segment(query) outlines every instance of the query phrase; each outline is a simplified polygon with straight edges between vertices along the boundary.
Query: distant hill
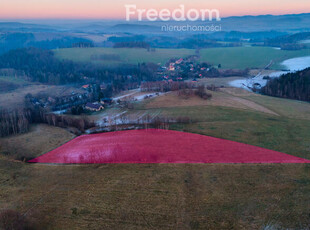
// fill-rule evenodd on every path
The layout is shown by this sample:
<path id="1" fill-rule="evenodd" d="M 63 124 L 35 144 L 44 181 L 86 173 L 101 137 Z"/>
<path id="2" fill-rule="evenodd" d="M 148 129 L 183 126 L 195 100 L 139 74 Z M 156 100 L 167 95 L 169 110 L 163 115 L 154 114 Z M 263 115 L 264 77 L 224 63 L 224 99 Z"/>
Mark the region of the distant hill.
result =
<path id="1" fill-rule="evenodd" d="M 54 28 L 48 25 L 33 24 L 16 22 L 0 22 L 0 31 L 9 32 L 13 31 L 26 32 L 47 32 L 56 31 L 56 28 Z"/>
<path id="2" fill-rule="evenodd" d="M 151 22 L 147 21 L 137 22 L 133 22 L 125 24 L 121 24 L 119 23 L 107 29 L 111 31 L 136 33 L 141 32 L 152 32 L 162 33 L 161 26 L 166 25 L 208 25 L 221 25 L 222 31 L 239 31 L 244 32 L 267 31 L 273 31 L 287 32 L 289 31 L 293 33 L 300 32 L 306 32 L 310 31 L 310 13 L 301 14 L 281 15 L 277 16 L 273 15 L 245 16 L 231 17 L 224 18 L 219 22 L 214 21 L 210 22 L 206 22 L 198 21 L 193 22 L 189 21 L 185 22 L 179 22 L 171 21 L 167 22 L 159 21 Z"/>
<path id="3" fill-rule="evenodd" d="M 223 18 L 221 22 L 222 26 L 222 30 L 227 31 L 234 31 L 232 30 L 241 31 L 249 31 L 247 32 L 256 31 L 266 31 L 271 30 L 282 31 L 303 32 L 310 31 L 310 13 L 302 14 L 281 15 L 277 16 L 273 15 L 246 16 Z"/>
<path id="4" fill-rule="evenodd" d="M 241 16 L 236 16 L 224 18 L 219 22 L 214 21 L 210 22 L 194 21 L 196 22 L 186 21 L 188 22 L 164 21 L 140 21 L 142 22 L 137 21 L 127 22 L 123 20 L 114 21 L 116 20 L 69 20 L 32 20 L 31 23 L 25 23 L 22 20 L 14 22 L 0 22 L 0 31 L 30 31 L 28 32 L 45 31 L 87 32 L 102 33 L 130 33 L 134 34 L 149 33 L 163 33 L 161 30 L 161 26 L 166 25 L 205 25 L 220 24 L 222 28 L 222 31 L 239 31 L 243 32 L 266 31 L 275 31 L 296 33 L 299 32 L 310 32 L 310 13 L 306 13 L 302 14 L 277 15 Z M 192 32 L 196 34 L 198 32 Z"/>
<path id="5" fill-rule="evenodd" d="M 270 15 L 248 16 L 230 17 L 224 18 L 219 22 L 214 21 L 210 22 L 204 22 L 200 21 L 190 22 L 192 21 L 182 22 L 171 21 L 167 22 L 161 21 L 150 22 L 148 21 L 124 23 L 119 23 L 106 28 L 105 32 L 131 33 L 135 34 L 140 33 L 163 33 L 160 28 L 164 25 L 194 25 L 199 26 L 213 25 L 221 25 L 222 31 L 238 31 L 245 32 L 268 31 L 291 32 L 291 33 L 302 32 L 306 32 L 310 31 L 310 12 L 305 14 L 280 15 L 278 16 Z M 191 32 L 196 34 L 198 32 Z"/>
<path id="6" fill-rule="evenodd" d="M 303 33 L 298 33 L 291 35 L 287 35 L 281 36 L 274 38 L 269 39 L 265 41 L 265 45 L 270 46 L 278 46 L 280 47 L 286 44 L 294 44 L 298 43 L 303 40 L 310 39 L 310 32 L 301 32 Z M 299 44 L 300 46 L 303 44 Z"/>
<path id="7" fill-rule="evenodd" d="M 107 29 L 112 32 L 122 32 L 127 33 L 138 32 L 142 33 L 145 32 L 160 31 L 160 28 L 157 26 L 148 25 L 132 24 L 118 24 L 113 26 Z"/>

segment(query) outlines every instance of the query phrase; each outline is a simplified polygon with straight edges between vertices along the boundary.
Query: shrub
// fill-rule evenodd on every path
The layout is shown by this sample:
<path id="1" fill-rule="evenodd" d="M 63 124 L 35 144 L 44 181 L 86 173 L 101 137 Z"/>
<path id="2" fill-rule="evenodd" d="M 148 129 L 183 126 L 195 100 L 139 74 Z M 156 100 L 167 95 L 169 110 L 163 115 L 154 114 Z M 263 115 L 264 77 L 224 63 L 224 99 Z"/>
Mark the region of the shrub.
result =
<path id="1" fill-rule="evenodd" d="M 208 93 L 205 91 L 205 87 L 204 85 L 200 85 L 195 93 L 195 94 L 205 100 L 212 98 L 212 94 Z"/>

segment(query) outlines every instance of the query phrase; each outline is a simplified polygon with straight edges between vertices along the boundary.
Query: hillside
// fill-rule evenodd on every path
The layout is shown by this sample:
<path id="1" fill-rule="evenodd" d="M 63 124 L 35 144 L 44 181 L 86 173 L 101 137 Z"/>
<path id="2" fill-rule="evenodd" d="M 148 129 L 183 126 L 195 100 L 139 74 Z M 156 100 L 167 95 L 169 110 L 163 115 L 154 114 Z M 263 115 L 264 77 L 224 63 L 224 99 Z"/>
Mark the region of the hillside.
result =
<path id="1" fill-rule="evenodd" d="M 162 164 L 114 164 L 66 166 L 62 165 L 28 164 L 11 160 L 21 154 L 28 154 L 36 157 L 67 142 L 73 137 L 63 129 L 39 125 L 33 127 L 29 133 L 1 139 L 1 155 L 0 159 L 2 188 L 0 192 L 0 201 L 4 207 L 13 208 L 26 216 L 40 229 L 103 229 L 117 229 L 121 228 L 136 229 L 169 229 L 173 228 L 184 229 L 265 229 L 266 227 L 292 229 L 306 229 L 309 222 L 309 208 L 306 204 L 309 200 L 309 167 L 305 164 Z M 214 101 L 207 101 L 195 98 L 180 102 L 175 108 L 177 98 L 170 94 L 148 100 L 134 109 L 130 113 L 139 113 L 159 111 L 164 115 L 189 116 L 194 122 L 190 124 L 175 124 L 171 129 L 195 133 L 237 141 L 287 153 L 309 159 L 310 104 L 303 102 L 259 95 L 239 89 L 226 88 L 221 92 L 214 93 Z M 229 105 L 219 104 L 222 97 L 229 102 L 229 95 L 233 95 Z M 161 107 L 156 101 L 161 101 L 168 97 L 165 107 Z M 256 109 L 264 107 L 277 115 Z M 252 107 L 239 107 L 240 101 Z"/>
<path id="2" fill-rule="evenodd" d="M 279 78 L 275 78 L 271 79 L 268 81 L 266 86 L 261 89 L 261 93 L 271 96 L 287 98 L 299 100 L 306 101 L 310 102 L 310 68 L 307 68 L 307 69 L 293 73 L 289 73 L 281 76 Z"/>

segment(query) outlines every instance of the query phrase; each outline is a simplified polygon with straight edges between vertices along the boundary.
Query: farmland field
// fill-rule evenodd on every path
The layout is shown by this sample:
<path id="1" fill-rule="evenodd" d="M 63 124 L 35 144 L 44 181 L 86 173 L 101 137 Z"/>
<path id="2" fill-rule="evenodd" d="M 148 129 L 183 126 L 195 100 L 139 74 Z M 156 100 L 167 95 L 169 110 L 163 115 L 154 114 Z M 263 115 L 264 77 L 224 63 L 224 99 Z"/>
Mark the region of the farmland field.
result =
<path id="1" fill-rule="evenodd" d="M 246 165 L 238 164 L 234 165 L 192 164 L 121 164 L 73 166 L 60 166 L 33 164 L 25 164 L 0 159 L 1 172 L 0 179 L 2 186 L 0 193 L 0 203 L 2 208 L 16 209 L 39 229 L 171 229 L 263 229 L 269 227 L 277 229 L 307 229 L 309 221 L 309 206 L 304 204 L 309 203 L 309 166 L 302 164 L 280 164 Z"/>
<path id="2" fill-rule="evenodd" d="M 310 56 L 310 49 L 306 49 L 302 50 L 294 51 L 279 50 L 269 47 L 235 47 L 231 48 L 219 48 L 203 49 L 199 52 L 201 56 L 200 61 L 204 61 L 209 62 L 215 65 L 221 64 L 222 68 L 229 69 L 234 69 L 257 68 L 263 68 L 273 61 L 274 63 L 271 68 L 279 69 L 284 68 L 279 64 L 284 60 L 296 57 Z"/>
<path id="3" fill-rule="evenodd" d="M 106 164 L 73 166 L 30 164 L 15 161 L 7 151 L 0 159 L 1 172 L 0 179 L 2 186 L 0 193 L 0 203 L 2 208 L 17 210 L 39 229 L 123 229 L 241 229 L 307 229 L 309 222 L 309 196 L 310 164 L 253 164 L 249 165 L 235 164 L 159 164 Z M 197 133 L 237 141 L 286 153 L 303 158 L 310 159 L 309 142 L 310 137 L 309 104 L 296 101 L 261 96 L 238 89 L 226 89 L 215 97 L 214 105 L 209 105 L 204 101 L 199 105 L 197 99 L 188 99 L 189 102 L 177 107 L 172 106 L 177 102 L 173 99 L 163 107 L 159 107 L 155 100 L 162 100 L 163 96 L 146 101 L 134 109 L 131 113 L 160 110 L 163 114 L 179 116 L 183 115 L 190 116 L 195 122 L 191 124 L 173 125 L 172 129 Z M 23 143 L 22 148 L 30 154 L 34 144 L 38 144 L 38 148 L 33 153 L 34 158 L 72 139 L 71 135 L 58 128 L 47 131 L 44 127 L 40 129 L 33 128 L 30 133 L 10 137 L 5 140 L 6 149 L 14 150 L 18 143 Z M 266 113 L 255 109 L 216 105 L 226 94 L 252 101 L 277 114 Z M 283 108 L 288 104 L 295 113 Z M 191 100 L 197 101 L 195 106 L 190 105 Z M 51 143 L 51 134 L 55 142 Z"/>
<path id="4" fill-rule="evenodd" d="M 171 58 L 186 57 L 186 56 L 195 54 L 195 50 L 189 49 L 158 49 L 154 52 L 149 52 L 145 49 L 125 48 L 69 48 L 54 50 L 56 58 L 70 60 L 78 62 L 90 62 L 101 65 L 108 66 L 114 66 L 120 64 L 136 64 L 146 62 L 150 62 L 164 64 Z M 201 56 L 200 61 L 210 63 L 214 65 L 221 64 L 223 69 L 234 69 L 257 68 L 263 68 L 273 61 L 274 63 L 270 68 L 277 69 L 285 68 L 279 64 L 286 59 L 305 56 L 310 56 L 310 49 L 307 49 L 295 51 L 278 50 L 270 47 L 234 47 L 232 48 L 217 48 L 203 49 L 199 52 Z M 109 56 L 104 60 L 97 60 L 92 57 L 99 57 L 103 55 L 116 55 L 120 60 L 109 60 Z"/>
<path id="5" fill-rule="evenodd" d="M 310 147 L 309 143 L 310 135 L 310 107 L 309 103 L 291 100 L 276 98 L 255 94 L 241 89 L 231 88 L 226 88 L 219 92 L 210 92 L 214 95 L 211 100 L 207 101 L 197 98 L 181 99 L 172 94 L 165 95 L 151 100 L 137 109 L 150 111 L 155 110 L 161 110 L 161 115 L 172 116 L 189 116 L 194 122 L 192 124 L 176 125 L 172 126 L 173 129 L 202 134 L 249 144 L 290 154 L 309 159 L 310 157 Z"/>
<path id="6" fill-rule="evenodd" d="M 310 163 L 310 160 L 307 160 L 278 152 L 239 143 L 212 137 L 208 137 L 201 135 L 173 131 L 153 129 L 145 130 L 134 130 L 105 133 L 80 136 L 56 149 L 27 162 L 36 163 L 84 164 L 124 163 Z"/>
<path id="7" fill-rule="evenodd" d="M 193 55 L 195 52 L 194 50 L 186 49 L 156 49 L 155 52 L 149 52 L 145 49 L 127 48 L 70 48 L 66 49 L 62 49 L 54 50 L 56 57 L 60 59 L 66 59 L 78 62 L 90 62 L 101 65 L 108 66 L 112 65 L 113 66 L 120 64 L 136 64 L 145 62 L 160 63 L 163 65 L 171 58 L 176 58 L 185 57 L 189 55 Z M 93 57 L 101 58 L 99 57 L 103 55 L 114 55 L 120 59 L 118 60 L 109 60 L 109 56 L 107 56 L 106 60 L 97 60 Z"/>

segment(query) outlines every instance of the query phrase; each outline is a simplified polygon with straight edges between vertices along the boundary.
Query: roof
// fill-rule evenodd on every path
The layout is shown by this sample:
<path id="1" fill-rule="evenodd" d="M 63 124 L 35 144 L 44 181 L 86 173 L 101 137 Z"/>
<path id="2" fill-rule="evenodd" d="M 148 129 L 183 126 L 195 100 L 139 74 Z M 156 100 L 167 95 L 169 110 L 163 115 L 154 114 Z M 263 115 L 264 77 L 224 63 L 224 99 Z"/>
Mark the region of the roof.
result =
<path id="1" fill-rule="evenodd" d="M 94 109 L 100 109 L 102 106 L 103 105 L 91 103 L 87 103 L 86 106 L 86 107 Z"/>

